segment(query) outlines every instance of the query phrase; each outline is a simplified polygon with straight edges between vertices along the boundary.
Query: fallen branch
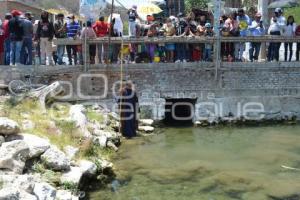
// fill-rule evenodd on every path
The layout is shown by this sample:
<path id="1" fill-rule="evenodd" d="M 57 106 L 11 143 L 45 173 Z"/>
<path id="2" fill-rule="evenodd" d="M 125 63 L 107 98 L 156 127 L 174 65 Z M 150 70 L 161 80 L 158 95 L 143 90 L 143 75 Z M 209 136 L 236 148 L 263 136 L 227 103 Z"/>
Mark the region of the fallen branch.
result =
<path id="1" fill-rule="evenodd" d="M 45 112 L 46 114 L 46 101 L 57 96 L 62 94 L 64 91 L 62 84 L 58 81 L 55 82 L 48 86 L 43 87 L 39 90 L 35 90 L 29 93 L 27 97 L 36 98 L 38 99 L 40 104 L 44 114 Z"/>

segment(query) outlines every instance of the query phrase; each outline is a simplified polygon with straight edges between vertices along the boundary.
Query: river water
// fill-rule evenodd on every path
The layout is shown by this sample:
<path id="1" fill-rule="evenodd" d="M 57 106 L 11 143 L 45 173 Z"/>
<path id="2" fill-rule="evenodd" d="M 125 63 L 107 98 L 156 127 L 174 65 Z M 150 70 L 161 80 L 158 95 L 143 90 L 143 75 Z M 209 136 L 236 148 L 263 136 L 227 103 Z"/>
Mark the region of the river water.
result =
<path id="1" fill-rule="evenodd" d="M 288 199 L 300 199 L 297 195 L 300 191 L 300 169 L 300 126 L 275 126 L 271 127 L 251 127 L 235 128 L 231 127 L 206 129 L 200 128 L 170 128 L 164 129 L 158 134 L 124 142 L 114 162 L 117 173 L 117 180 L 108 188 L 90 194 L 90 199 L 95 200 L 220 200 L 243 199 L 247 200 Z M 292 167 L 287 169 L 283 166 Z"/>

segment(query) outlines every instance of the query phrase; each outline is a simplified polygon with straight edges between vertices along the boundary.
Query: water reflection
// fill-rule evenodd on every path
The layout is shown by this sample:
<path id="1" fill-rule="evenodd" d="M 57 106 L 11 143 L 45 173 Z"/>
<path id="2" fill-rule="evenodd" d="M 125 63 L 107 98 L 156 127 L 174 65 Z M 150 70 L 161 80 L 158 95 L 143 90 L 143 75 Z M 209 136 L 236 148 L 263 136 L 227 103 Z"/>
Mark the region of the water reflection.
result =
<path id="1" fill-rule="evenodd" d="M 145 200 L 194 200 L 205 199 L 212 200 L 243 199 L 247 200 L 282 199 L 299 199 L 300 177 L 300 171 L 281 168 L 282 165 L 298 168 L 300 167 L 300 126 L 275 126 L 277 127 L 235 128 L 209 129 L 176 128 L 165 129 L 162 134 L 127 142 L 123 145 L 115 162 L 120 182 L 115 182 L 114 193 L 107 189 L 90 194 L 91 199 L 124 200 L 138 199 Z"/>

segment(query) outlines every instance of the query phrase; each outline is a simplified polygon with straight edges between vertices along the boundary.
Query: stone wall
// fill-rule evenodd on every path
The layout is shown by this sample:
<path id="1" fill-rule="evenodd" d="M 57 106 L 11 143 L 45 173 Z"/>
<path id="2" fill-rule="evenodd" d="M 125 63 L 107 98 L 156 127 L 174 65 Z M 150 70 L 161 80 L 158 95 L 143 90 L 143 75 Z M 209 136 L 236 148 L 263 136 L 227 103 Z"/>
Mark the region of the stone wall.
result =
<path id="1" fill-rule="evenodd" d="M 230 113 L 237 113 L 238 107 L 250 102 L 256 102 L 261 103 L 264 107 L 264 111 L 269 116 L 283 116 L 292 114 L 300 117 L 300 89 L 300 63 L 223 63 L 220 69 L 216 70 L 212 63 L 163 64 L 147 64 L 125 65 L 123 71 L 123 79 L 132 80 L 136 85 L 141 104 L 150 107 L 154 105 L 160 109 L 153 111 L 156 117 L 162 118 L 164 114 L 164 99 L 168 97 L 177 98 L 197 98 L 199 103 L 208 102 L 218 104 L 223 104 L 222 113 L 227 116 Z M 68 67 L 41 67 L 31 68 L 33 74 L 36 80 L 47 80 L 48 83 L 57 80 L 64 80 L 68 91 L 74 91 L 68 94 L 68 98 L 74 100 L 82 100 L 87 101 L 92 99 L 97 101 L 113 99 L 113 88 L 118 91 L 117 83 L 120 79 L 121 75 L 119 66 L 99 66 L 91 68 L 87 73 L 83 73 L 82 67 Z M 30 72 L 28 68 L 15 69 L 7 67 L 1 67 L 0 81 L 7 83 L 12 79 L 21 77 L 26 72 Z M 208 108 L 205 108 L 207 113 Z"/>

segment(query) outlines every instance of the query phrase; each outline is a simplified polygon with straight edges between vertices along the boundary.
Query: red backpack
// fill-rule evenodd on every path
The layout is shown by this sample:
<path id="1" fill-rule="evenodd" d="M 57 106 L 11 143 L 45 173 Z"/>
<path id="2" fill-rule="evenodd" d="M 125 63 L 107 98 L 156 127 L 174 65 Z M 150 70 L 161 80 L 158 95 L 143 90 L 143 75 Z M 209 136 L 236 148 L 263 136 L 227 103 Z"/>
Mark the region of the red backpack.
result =
<path id="1" fill-rule="evenodd" d="M 297 27 L 295 33 L 296 36 L 300 36 L 300 25 L 298 26 Z"/>

